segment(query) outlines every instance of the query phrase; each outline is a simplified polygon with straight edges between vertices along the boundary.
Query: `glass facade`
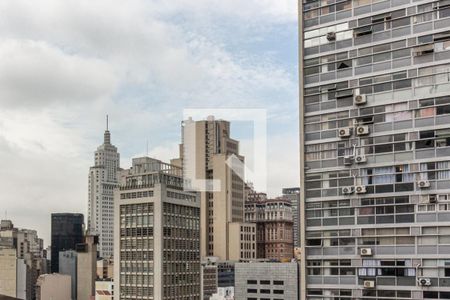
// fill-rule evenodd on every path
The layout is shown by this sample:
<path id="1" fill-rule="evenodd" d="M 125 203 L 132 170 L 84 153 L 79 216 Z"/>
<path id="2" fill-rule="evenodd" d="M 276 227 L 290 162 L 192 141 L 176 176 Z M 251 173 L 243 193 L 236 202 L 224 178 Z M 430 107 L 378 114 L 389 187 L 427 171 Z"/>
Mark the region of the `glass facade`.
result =
<path id="1" fill-rule="evenodd" d="M 300 95 L 302 183 L 304 259 L 302 272 L 305 279 L 302 299 L 449 299 L 450 279 L 450 120 L 450 1 L 376 0 L 333 1 L 304 1 L 300 3 L 301 81 Z"/>

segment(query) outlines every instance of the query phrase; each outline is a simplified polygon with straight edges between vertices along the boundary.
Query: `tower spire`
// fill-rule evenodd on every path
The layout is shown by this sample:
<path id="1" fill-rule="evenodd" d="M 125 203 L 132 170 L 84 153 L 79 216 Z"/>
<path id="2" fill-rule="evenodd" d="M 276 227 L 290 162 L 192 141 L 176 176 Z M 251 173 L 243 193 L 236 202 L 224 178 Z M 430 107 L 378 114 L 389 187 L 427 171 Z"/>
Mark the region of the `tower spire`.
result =
<path id="1" fill-rule="evenodd" d="M 110 116 L 106 115 L 106 129 L 104 135 L 104 144 L 110 144 L 111 140 L 111 136 L 109 130 L 109 117 Z"/>

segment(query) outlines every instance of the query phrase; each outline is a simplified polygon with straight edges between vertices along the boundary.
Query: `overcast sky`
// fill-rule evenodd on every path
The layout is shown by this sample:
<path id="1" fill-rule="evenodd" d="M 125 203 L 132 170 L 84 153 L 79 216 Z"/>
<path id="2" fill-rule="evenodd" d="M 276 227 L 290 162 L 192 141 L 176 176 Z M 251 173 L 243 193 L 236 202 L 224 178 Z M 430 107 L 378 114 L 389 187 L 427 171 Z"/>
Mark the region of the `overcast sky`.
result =
<path id="1" fill-rule="evenodd" d="M 184 108 L 264 108 L 268 114 L 268 191 L 273 197 L 281 192 L 281 187 L 298 186 L 297 30 L 296 17 L 296 0 L 142 0 L 115 1 L 109 0 L 2 0 L 0 6 L 0 208 L 18 227 L 36 229 L 49 245 L 51 212 L 80 212 L 86 215 L 88 169 L 93 163 L 93 152 L 102 141 L 106 114 L 110 116 L 111 141 L 120 149 L 122 167 L 129 167 L 131 158 L 145 153 L 148 139 L 150 156 L 165 160 L 177 155 L 177 146 L 180 141 L 180 125 Z M 242 140 L 243 154 L 251 152 L 251 137 L 244 123 L 232 125 L 232 137 Z"/>

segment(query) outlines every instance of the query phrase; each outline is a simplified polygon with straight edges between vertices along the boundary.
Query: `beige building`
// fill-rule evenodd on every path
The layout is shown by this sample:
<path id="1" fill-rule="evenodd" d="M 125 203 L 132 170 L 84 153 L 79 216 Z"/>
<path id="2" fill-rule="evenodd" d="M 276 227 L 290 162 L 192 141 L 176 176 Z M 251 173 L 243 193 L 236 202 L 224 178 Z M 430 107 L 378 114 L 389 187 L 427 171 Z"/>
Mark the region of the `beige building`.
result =
<path id="1" fill-rule="evenodd" d="M 201 206 L 201 256 L 216 256 L 224 260 L 231 259 L 230 245 L 230 223 L 243 222 L 244 184 L 243 179 L 227 165 L 226 161 L 233 157 L 243 162 L 245 158 L 239 155 L 239 142 L 230 138 L 230 122 L 222 120 L 215 120 L 211 116 L 207 120 L 197 121 L 187 120 L 183 122 L 183 143 L 180 152 L 185 178 L 194 179 L 193 188 L 200 190 Z M 203 180 L 210 180 L 213 184 L 197 182 Z M 214 191 L 204 191 L 206 188 L 213 188 Z"/>
<path id="2" fill-rule="evenodd" d="M 85 235 L 85 243 L 77 244 L 76 248 L 77 254 L 77 300 L 90 300 L 95 294 L 95 283 L 97 271 L 97 252 L 98 236 L 90 235 Z"/>
<path id="3" fill-rule="evenodd" d="M 107 259 L 101 259 L 97 260 L 97 277 L 100 279 L 111 279 L 113 278 L 113 274 L 114 266 L 113 259 L 109 258 Z"/>
<path id="4" fill-rule="evenodd" d="M 256 224 L 250 223 L 234 222 L 229 224 L 229 260 L 238 261 L 248 261 L 256 258 Z"/>
<path id="5" fill-rule="evenodd" d="M 183 190 L 182 170 L 174 165 L 164 163 L 158 160 L 147 157 L 133 158 L 131 169 L 122 171 L 119 180 L 119 187 L 115 192 L 115 221 L 114 284 L 114 294 L 117 299 L 159 299 L 172 300 L 185 299 L 200 300 L 200 205 L 198 193 Z"/>
<path id="6" fill-rule="evenodd" d="M 112 280 L 97 280 L 95 283 L 95 300 L 113 300 L 114 298 L 114 284 Z"/>
<path id="7" fill-rule="evenodd" d="M 36 300 L 74 300 L 71 297 L 71 277 L 68 275 L 64 275 L 55 273 L 53 274 L 48 274 L 40 275 L 37 280 L 36 287 Z"/>
<path id="8" fill-rule="evenodd" d="M 11 248 L 4 248 L 0 250 L 0 295 L 8 296 L 12 297 L 16 297 L 17 280 L 17 261 L 16 250 Z"/>

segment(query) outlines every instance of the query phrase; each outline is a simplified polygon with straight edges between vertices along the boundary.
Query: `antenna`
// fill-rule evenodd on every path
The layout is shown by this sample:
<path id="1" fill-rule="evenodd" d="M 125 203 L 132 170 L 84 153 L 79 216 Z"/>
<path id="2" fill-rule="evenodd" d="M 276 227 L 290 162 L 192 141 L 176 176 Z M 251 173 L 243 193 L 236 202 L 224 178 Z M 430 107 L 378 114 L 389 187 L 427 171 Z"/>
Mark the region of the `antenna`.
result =
<path id="1" fill-rule="evenodd" d="M 149 145 L 148 140 L 147 138 L 146 145 L 146 155 L 148 158 L 149 153 L 148 155 L 149 151 Z"/>
<path id="2" fill-rule="evenodd" d="M 109 117 L 107 113 L 106 118 L 106 129 L 108 132 L 109 128 Z"/>

